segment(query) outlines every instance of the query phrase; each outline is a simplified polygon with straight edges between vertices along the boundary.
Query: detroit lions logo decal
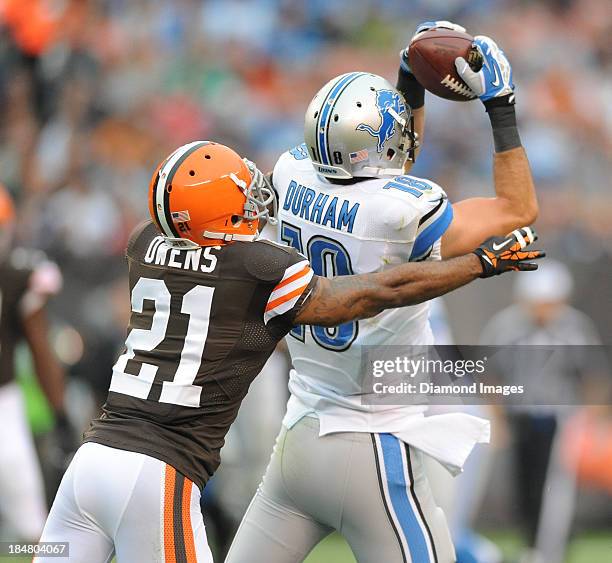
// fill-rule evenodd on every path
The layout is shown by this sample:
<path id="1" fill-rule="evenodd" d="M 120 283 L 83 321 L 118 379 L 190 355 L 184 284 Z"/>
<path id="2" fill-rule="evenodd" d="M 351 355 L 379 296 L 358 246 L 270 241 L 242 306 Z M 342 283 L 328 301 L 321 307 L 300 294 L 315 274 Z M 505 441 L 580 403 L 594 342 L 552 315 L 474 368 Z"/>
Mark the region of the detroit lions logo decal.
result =
<path id="1" fill-rule="evenodd" d="M 392 138 L 395 133 L 396 121 L 393 116 L 389 113 L 389 109 L 393 109 L 399 116 L 406 111 L 405 106 L 398 93 L 391 90 L 387 90 L 383 89 L 376 92 L 376 103 L 379 114 L 381 118 L 381 122 L 378 129 L 374 129 L 368 124 L 362 123 L 357 126 L 357 130 L 365 131 L 374 137 L 378 139 L 377 152 L 382 153 L 384 146 L 388 140 Z"/>

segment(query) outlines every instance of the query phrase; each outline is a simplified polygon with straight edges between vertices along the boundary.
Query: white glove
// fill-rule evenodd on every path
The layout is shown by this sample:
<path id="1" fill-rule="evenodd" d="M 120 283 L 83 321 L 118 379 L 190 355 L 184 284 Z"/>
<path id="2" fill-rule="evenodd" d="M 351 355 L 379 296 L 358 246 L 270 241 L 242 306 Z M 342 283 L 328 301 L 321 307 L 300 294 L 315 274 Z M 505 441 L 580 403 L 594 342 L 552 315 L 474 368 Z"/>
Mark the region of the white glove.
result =
<path id="1" fill-rule="evenodd" d="M 467 32 L 465 28 L 459 25 L 449 21 L 445 20 L 438 20 L 436 21 L 429 21 L 423 22 L 418 25 L 415 33 L 411 41 L 415 39 L 418 35 L 432 29 L 440 28 L 447 29 L 463 33 Z"/>

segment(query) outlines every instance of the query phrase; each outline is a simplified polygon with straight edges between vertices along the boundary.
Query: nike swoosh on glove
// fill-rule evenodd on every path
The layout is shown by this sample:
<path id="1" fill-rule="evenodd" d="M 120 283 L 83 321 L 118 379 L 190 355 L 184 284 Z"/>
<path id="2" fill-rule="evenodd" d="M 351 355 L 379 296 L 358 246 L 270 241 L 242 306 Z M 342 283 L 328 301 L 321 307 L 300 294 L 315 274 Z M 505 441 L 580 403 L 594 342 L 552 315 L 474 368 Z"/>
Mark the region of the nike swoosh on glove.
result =
<path id="1" fill-rule="evenodd" d="M 545 257 L 545 252 L 538 250 L 526 250 L 526 248 L 538 238 L 536 233 L 531 227 L 524 227 L 514 231 L 505 237 L 491 237 L 473 252 L 480 258 L 483 271 L 480 277 L 485 278 L 511 271 L 532 271 L 537 269 L 538 265 L 530 261 Z"/>
<path id="2" fill-rule="evenodd" d="M 483 63 L 482 68 L 476 73 L 462 56 L 455 59 L 455 66 L 459 75 L 476 95 L 484 102 L 514 93 L 515 86 L 513 82 L 511 65 L 504 53 L 492 39 L 486 36 L 475 36 L 473 44 L 482 57 Z"/>

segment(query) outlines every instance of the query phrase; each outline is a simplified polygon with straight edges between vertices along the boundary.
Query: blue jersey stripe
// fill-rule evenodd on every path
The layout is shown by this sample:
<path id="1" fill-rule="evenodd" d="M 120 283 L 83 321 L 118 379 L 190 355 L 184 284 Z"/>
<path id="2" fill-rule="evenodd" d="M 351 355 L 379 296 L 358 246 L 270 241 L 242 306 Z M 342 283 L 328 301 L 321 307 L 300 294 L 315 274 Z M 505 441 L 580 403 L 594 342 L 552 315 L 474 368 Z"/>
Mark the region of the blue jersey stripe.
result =
<path id="1" fill-rule="evenodd" d="M 339 80 L 332 88 L 323 104 L 318 121 L 317 131 L 318 147 L 322 164 L 330 165 L 331 163 L 327 149 L 326 136 L 326 130 L 328 126 L 328 121 L 331 117 L 331 108 L 336 98 L 344 86 L 362 74 L 358 72 L 354 72 L 346 75 Z"/>
<path id="2" fill-rule="evenodd" d="M 391 434 L 379 434 L 383 455 L 383 461 L 392 508 L 396 515 L 409 548 L 412 563 L 430 563 L 430 559 L 427 538 L 419 520 L 413 509 L 408 496 L 408 484 L 406 480 L 401 451 L 402 444 L 399 439 Z"/>
<path id="3" fill-rule="evenodd" d="M 411 254 L 410 259 L 417 258 L 424 254 L 447 230 L 453 218 L 453 212 L 452 205 L 447 202 L 442 212 L 430 225 L 417 235 Z"/>

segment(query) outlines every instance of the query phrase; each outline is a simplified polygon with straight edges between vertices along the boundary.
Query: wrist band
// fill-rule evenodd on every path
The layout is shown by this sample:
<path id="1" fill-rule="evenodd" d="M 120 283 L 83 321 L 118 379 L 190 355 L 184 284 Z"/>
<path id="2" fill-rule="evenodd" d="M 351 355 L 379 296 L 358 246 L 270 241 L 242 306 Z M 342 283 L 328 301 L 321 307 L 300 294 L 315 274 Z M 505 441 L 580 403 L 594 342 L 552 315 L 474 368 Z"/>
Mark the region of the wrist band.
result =
<path id="1" fill-rule="evenodd" d="M 402 63 L 399 69 L 397 83 L 396 87 L 404 97 L 409 106 L 414 110 L 423 107 L 425 95 L 425 89 L 417 80 L 415 76 L 409 70 L 408 71 L 402 56 Z"/>
<path id="2" fill-rule="evenodd" d="M 517 126 L 515 109 L 514 104 L 514 94 L 498 98 L 494 98 L 483 103 L 489 116 L 493 133 L 495 152 L 502 152 L 522 146 Z"/>
<path id="3" fill-rule="evenodd" d="M 419 83 L 412 73 L 407 72 L 400 66 L 396 87 L 404 97 L 409 106 L 414 110 L 424 106 L 425 90 L 423 86 Z"/>

